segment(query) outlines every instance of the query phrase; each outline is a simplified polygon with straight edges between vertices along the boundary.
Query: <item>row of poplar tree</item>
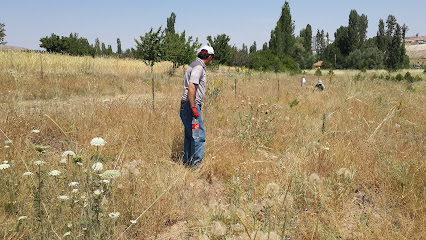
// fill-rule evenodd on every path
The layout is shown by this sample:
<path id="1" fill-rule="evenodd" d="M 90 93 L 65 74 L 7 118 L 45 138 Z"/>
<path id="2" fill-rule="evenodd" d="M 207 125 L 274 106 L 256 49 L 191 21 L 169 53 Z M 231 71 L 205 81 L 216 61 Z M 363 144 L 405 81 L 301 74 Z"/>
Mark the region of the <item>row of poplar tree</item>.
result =
<path id="1" fill-rule="evenodd" d="M 356 10 L 352 10 L 349 15 L 348 25 L 339 27 L 334 34 L 334 42 L 330 43 L 329 34 L 319 29 L 313 39 L 312 28 L 310 24 L 301 30 L 297 37 L 294 32 L 296 24 L 292 19 L 289 3 L 285 2 L 282 8 L 281 15 L 275 27 L 271 32 L 270 41 L 265 43 L 258 49 L 256 41 L 249 47 L 243 44 L 241 49 L 230 45 L 230 37 L 225 34 L 207 37 L 208 44 L 215 49 L 215 64 L 220 64 L 240 67 L 244 66 L 261 71 L 281 71 L 307 69 L 312 68 L 314 62 L 321 60 L 324 68 L 345 69 L 379 69 L 383 68 L 392 69 L 404 68 L 409 66 L 409 60 L 404 47 L 405 34 L 408 29 L 405 24 L 401 26 L 393 15 L 389 15 L 385 23 L 381 18 L 376 37 L 367 39 L 368 18 L 365 14 L 359 15 Z M 94 45 L 89 44 L 86 38 L 79 37 L 76 33 L 61 37 L 54 34 L 48 37 L 40 39 L 40 46 L 51 52 L 67 53 L 71 55 L 110 56 L 124 57 L 141 59 L 152 65 L 160 61 L 172 61 L 174 67 L 188 64 L 195 59 L 197 49 L 201 46 L 197 39 L 193 40 L 191 36 L 187 37 L 185 32 L 177 33 L 174 27 L 176 19 L 175 13 L 171 13 L 167 21 L 167 26 L 164 30 L 160 27 L 157 31 L 152 28 L 149 32 L 135 40 L 136 47 L 123 51 L 121 47 L 121 40 L 117 38 L 117 51 L 113 52 L 111 45 L 106 46 L 97 39 Z"/>

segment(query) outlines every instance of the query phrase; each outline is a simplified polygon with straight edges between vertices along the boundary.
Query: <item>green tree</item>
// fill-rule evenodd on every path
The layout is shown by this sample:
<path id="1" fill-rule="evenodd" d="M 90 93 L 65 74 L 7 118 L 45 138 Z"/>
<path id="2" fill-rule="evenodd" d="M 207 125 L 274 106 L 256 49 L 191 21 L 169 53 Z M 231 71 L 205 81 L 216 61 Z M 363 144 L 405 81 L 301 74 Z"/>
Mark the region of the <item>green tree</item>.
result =
<path id="1" fill-rule="evenodd" d="M 112 46 L 110 45 L 108 45 L 107 51 L 107 55 L 110 56 L 114 55 L 113 54 Z"/>
<path id="2" fill-rule="evenodd" d="M 95 43 L 95 47 L 94 45 L 95 50 L 95 54 L 96 56 L 100 56 L 102 53 L 101 47 L 100 44 L 99 38 L 96 38 Z"/>
<path id="3" fill-rule="evenodd" d="M 245 45 L 243 42 L 241 51 L 248 53 L 248 49 L 246 45 Z"/>
<path id="4" fill-rule="evenodd" d="M 102 55 L 107 55 L 107 49 L 105 43 L 101 43 L 101 51 Z"/>
<path id="5" fill-rule="evenodd" d="M 42 48 L 46 49 L 46 51 L 51 52 L 61 53 L 65 52 L 65 42 L 58 36 L 52 33 L 50 37 L 45 37 L 40 39 L 41 44 L 39 46 Z"/>
<path id="6" fill-rule="evenodd" d="M 7 44 L 4 39 L 6 35 L 5 32 L 6 31 L 4 27 L 5 27 L 5 24 L 4 23 L 0 23 L 0 45 L 3 45 Z"/>
<path id="7" fill-rule="evenodd" d="M 312 46 L 312 28 L 310 24 L 307 24 L 306 28 L 302 29 L 300 32 L 300 37 L 303 38 L 303 46 L 306 52 L 312 54 L 312 50 L 311 52 Z"/>
<path id="8" fill-rule="evenodd" d="M 353 50 L 362 48 L 365 40 L 366 40 L 366 36 L 368 25 L 368 19 L 366 15 L 362 14 L 363 15 L 358 15 L 357 11 L 352 9 L 349 15 L 348 31 L 350 46 L 350 51 L 354 51 Z"/>
<path id="9" fill-rule="evenodd" d="M 155 63 L 161 61 L 161 57 L 163 56 L 164 50 L 163 40 L 164 38 L 161 27 L 156 31 L 154 31 L 153 28 L 147 33 L 143 36 L 139 36 L 139 41 L 135 39 L 136 44 L 135 55 L 136 58 L 141 59 L 148 65 L 151 66 L 151 72 Z"/>
<path id="10" fill-rule="evenodd" d="M 383 19 L 380 19 L 379 22 L 378 31 L 376 36 L 377 46 L 382 52 L 385 52 L 387 48 L 388 44 L 388 38 L 385 34 L 385 27 Z"/>
<path id="11" fill-rule="evenodd" d="M 44 48 L 48 51 L 51 52 L 66 53 L 75 56 L 82 56 L 86 55 L 95 56 L 95 50 L 93 46 L 89 44 L 88 40 L 85 38 L 78 37 L 78 33 L 71 33 L 68 38 L 64 36 L 60 37 L 54 34 L 49 37 L 41 38 L 40 41 L 41 42 L 40 47 Z"/>
<path id="12" fill-rule="evenodd" d="M 185 31 L 180 34 L 176 33 L 174 25 L 176 20 L 176 15 L 172 12 L 170 17 L 167 20 L 167 27 L 163 33 L 164 39 L 163 45 L 164 51 L 164 55 L 162 56 L 162 60 L 171 61 L 173 64 L 173 68 L 176 68 L 182 65 L 189 64 L 192 62 L 196 55 L 196 51 L 200 46 L 197 38 L 194 42 L 191 36 L 187 38 Z"/>
<path id="13" fill-rule="evenodd" d="M 398 23 L 396 19 L 393 15 L 389 15 L 386 24 L 387 29 L 386 30 L 386 34 L 383 38 L 385 43 L 383 49 L 384 47 L 384 64 L 386 68 L 393 69 L 398 69 L 408 67 L 409 63 L 408 55 L 407 57 L 404 43 L 405 35 L 408 28 L 405 24 L 402 26 Z M 379 25 L 381 24 L 379 21 Z"/>
<path id="14" fill-rule="evenodd" d="M 230 37 L 225 34 L 220 34 L 213 38 L 209 35 L 208 37 L 207 35 L 207 41 L 209 42 L 210 46 L 214 48 L 215 54 L 215 61 L 219 64 L 224 64 L 229 63 L 231 54 L 231 46 L 229 45 Z"/>
<path id="15" fill-rule="evenodd" d="M 324 34 L 324 30 L 319 31 L 319 29 L 318 28 L 317 33 L 315 38 L 316 42 L 316 46 L 315 49 L 317 53 L 320 57 L 321 59 L 321 56 L 323 53 L 327 45 L 328 41 Z"/>
<path id="16" fill-rule="evenodd" d="M 120 57 L 121 56 L 123 52 L 122 51 L 121 41 L 120 38 L 117 38 L 117 55 Z"/>
<path id="17" fill-rule="evenodd" d="M 250 48 L 249 52 L 252 53 L 257 51 L 257 47 L 256 42 L 255 40 L 252 46 L 250 46 Z"/>
<path id="18" fill-rule="evenodd" d="M 165 30 L 167 36 L 168 33 L 169 34 L 175 34 L 175 29 L 176 15 L 173 11 L 168 19 L 167 17 L 167 26 Z"/>
<path id="19" fill-rule="evenodd" d="M 283 4 L 281 15 L 274 30 L 271 31 L 271 38 L 269 44 L 269 48 L 272 52 L 274 54 L 281 59 L 285 59 L 283 58 L 287 55 L 293 55 L 293 49 L 295 41 L 294 30 L 295 26 L 292 20 L 290 8 L 289 4 L 286 0 L 284 6 Z"/>
<path id="20" fill-rule="evenodd" d="M 266 50 L 262 50 L 254 52 L 249 55 L 249 67 L 256 70 L 263 71 L 277 71 L 282 70 L 282 66 L 281 61 L 277 56 L 273 54 L 271 50 L 267 49 Z"/>
<path id="21" fill-rule="evenodd" d="M 232 63 L 233 66 L 239 66 L 237 67 L 247 66 L 249 62 L 249 56 L 247 48 L 247 45 L 246 47 L 244 43 L 242 49 L 238 50 L 239 49 L 234 48 L 234 55 Z"/>

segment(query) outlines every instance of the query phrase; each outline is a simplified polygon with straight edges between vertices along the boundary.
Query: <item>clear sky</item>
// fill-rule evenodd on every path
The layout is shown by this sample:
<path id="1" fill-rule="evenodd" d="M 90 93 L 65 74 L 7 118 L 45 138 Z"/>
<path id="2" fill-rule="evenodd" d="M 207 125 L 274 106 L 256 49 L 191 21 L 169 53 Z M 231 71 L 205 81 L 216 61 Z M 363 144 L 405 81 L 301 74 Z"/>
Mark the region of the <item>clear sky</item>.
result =
<path id="1" fill-rule="evenodd" d="M 22 47 L 33 49 L 39 49 L 40 39 L 53 33 L 62 36 L 67 36 L 72 32 L 88 39 L 92 45 L 97 37 L 107 45 L 111 45 L 115 52 L 117 39 L 120 38 L 124 49 L 136 46 L 134 39 L 149 31 L 152 26 L 155 30 L 161 26 L 166 27 L 166 20 L 173 11 L 177 15 L 175 29 L 179 32 L 186 31 L 187 35 L 198 37 L 200 43 L 207 44 L 206 35 L 214 36 L 224 33 L 231 37 L 231 44 L 241 48 L 243 43 L 250 46 L 255 40 L 259 49 L 264 43 L 269 41 L 270 34 L 280 16 L 281 8 L 284 4 L 284 0 L 217 0 L 213 1 L 175 0 L 132 0 L 8 0 L 0 0 L 0 22 L 5 24 L 7 45 Z M 323 29 L 330 34 L 330 38 L 334 40 L 334 34 L 337 28 L 348 25 L 348 17 L 351 10 L 355 9 L 359 15 L 364 14 L 368 16 L 368 38 L 376 34 L 380 17 L 385 20 L 389 14 L 393 14 L 401 25 L 405 23 L 410 28 L 406 36 L 426 36 L 426 0 L 413 0 L 409 1 L 397 0 L 327 0 L 323 1 L 303 0 L 289 0 L 292 18 L 295 23 L 295 35 L 308 24 L 311 24 L 314 35 L 318 29 Z"/>

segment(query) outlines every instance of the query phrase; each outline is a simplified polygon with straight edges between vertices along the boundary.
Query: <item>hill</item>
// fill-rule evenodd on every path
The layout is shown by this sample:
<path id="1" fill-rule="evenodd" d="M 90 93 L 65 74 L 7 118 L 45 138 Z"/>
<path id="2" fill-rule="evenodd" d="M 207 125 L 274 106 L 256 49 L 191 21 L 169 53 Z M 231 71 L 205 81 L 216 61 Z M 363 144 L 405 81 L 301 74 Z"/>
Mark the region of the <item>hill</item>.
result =
<path id="1" fill-rule="evenodd" d="M 4 45 L 0 45 L 0 52 L 1 50 L 6 51 L 20 51 L 31 50 L 31 49 L 20 47 L 14 46 Z"/>

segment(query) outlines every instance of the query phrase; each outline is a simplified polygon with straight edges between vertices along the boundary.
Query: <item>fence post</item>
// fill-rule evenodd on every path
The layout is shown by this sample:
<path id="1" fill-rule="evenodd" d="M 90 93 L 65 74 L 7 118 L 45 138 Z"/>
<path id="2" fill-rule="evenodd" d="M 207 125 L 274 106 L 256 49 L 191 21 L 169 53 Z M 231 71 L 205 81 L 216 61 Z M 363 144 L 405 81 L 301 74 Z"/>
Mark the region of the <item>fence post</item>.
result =
<path id="1" fill-rule="evenodd" d="M 237 98 L 237 80 L 235 77 L 235 85 L 234 83 L 235 91 L 235 98 Z"/>

